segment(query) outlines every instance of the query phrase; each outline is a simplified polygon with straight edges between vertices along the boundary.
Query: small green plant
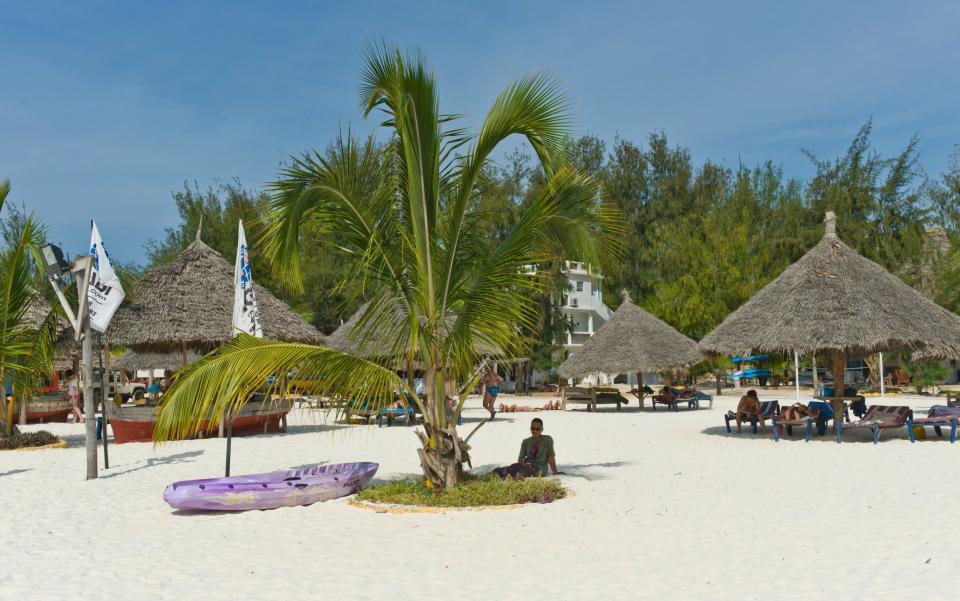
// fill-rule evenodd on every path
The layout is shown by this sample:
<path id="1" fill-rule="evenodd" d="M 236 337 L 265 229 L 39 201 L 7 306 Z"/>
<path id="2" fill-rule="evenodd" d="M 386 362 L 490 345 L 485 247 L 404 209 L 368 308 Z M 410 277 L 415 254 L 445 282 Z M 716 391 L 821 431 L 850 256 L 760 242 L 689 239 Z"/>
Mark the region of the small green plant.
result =
<path id="1" fill-rule="evenodd" d="M 39 432 L 20 433 L 4 438 L 0 438 L 0 450 L 10 450 L 28 447 L 37 447 L 55 443 L 59 440 L 51 433 L 47 431 L 37 431 Z"/>
<path id="2" fill-rule="evenodd" d="M 950 372 L 950 368 L 937 361 L 914 361 L 906 357 L 903 362 L 906 369 L 910 376 L 911 383 L 918 394 L 923 392 L 928 387 L 935 384 L 942 384 Z"/>
<path id="3" fill-rule="evenodd" d="M 528 478 L 516 480 L 503 480 L 492 473 L 481 476 L 468 476 L 458 485 L 448 489 L 427 489 L 419 480 L 398 480 L 367 487 L 358 494 L 357 500 L 377 503 L 437 507 L 456 507 L 497 506 L 530 503 L 548 503 L 566 496 L 567 492 L 561 484 L 555 480 L 544 478 Z"/>

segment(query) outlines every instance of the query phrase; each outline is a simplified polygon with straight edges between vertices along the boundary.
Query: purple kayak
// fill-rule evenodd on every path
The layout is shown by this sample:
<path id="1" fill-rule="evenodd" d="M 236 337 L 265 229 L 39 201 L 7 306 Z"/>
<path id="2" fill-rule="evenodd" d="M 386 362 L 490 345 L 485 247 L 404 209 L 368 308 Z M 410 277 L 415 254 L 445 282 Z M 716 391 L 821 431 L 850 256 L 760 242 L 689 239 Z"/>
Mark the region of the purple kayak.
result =
<path id="1" fill-rule="evenodd" d="M 232 477 L 180 481 L 167 486 L 163 494 L 164 500 L 175 509 L 203 511 L 235 511 L 272 509 L 280 507 L 305 505 L 337 498 L 356 493 L 372 479 L 380 465 L 370 462 L 359 462 L 325 465 L 317 465 L 304 469 L 273 472 Z"/>

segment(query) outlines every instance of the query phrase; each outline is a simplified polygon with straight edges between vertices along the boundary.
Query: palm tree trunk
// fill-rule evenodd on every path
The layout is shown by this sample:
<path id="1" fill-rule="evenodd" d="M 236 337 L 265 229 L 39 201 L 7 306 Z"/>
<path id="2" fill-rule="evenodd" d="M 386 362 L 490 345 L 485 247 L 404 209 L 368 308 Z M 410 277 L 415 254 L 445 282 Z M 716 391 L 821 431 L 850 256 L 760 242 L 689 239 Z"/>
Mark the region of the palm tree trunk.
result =
<path id="1" fill-rule="evenodd" d="M 462 463 L 469 462 L 469 447 L 458 435 L 455 419 L 446 420 L 446 393 L 442 371 L 430 366 L 426 371 L 428 396 L 427 410 L 424 415 L 424 432 L 416 431 L 422 446 L 418 450 L 426 486 L 433 488 L 445 489 L 454 487 L 463 477 Z"/>

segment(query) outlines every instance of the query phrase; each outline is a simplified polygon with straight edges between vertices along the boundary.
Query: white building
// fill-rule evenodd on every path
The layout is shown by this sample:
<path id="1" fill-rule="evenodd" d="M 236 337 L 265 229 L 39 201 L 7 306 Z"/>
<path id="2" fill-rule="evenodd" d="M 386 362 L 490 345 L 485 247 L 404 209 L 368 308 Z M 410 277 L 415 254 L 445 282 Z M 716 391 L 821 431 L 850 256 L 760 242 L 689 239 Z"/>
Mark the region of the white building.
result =
<path id="1" fill-rule="evenodd" d="M 612 315 L 612 310 L 603 303 L 602 290 L 603 275 L 592 270 L 589 264 L 567 260 L 562 271 L 566 276 L 569 285 L 566 295 L 561 299 L 560 310 L 572 323 L 572 332 L 568 332 L 564 347 L 567 352 L 574 351 L 595 333 Z"/>

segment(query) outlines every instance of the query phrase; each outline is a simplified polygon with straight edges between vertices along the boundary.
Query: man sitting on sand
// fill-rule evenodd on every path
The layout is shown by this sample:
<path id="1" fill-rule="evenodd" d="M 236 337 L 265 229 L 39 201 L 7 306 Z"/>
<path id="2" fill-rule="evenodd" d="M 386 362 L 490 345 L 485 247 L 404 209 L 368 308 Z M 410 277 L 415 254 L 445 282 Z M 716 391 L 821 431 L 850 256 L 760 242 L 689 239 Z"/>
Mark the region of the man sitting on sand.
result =
<path id="1" fill-rule="evenodd" d="M 556 465 L 553 440 L 550 436 L 542 434 L 543 430 L 543 421 L 539 418 L 534 418 L 531 422 L 531 436 L 523 440 L 517 462 L 507 467 L 502 467 L 494 470 L 501 478 L 514 477 L 544 476 L 548 475 L 548 466 L 554 475 L 560 474 Z"/>
<path id="2" fill-rule="evenodd" d="M 737 407 L 735 416 L 737 428 L 737 432 L 741 433 L 741 424 L 745 418 L 748 422 L 752 418 L 756 418 L 759 422 L 760 428 L 762 432 L 766 432 L 764 419 L 761 415 L 761 409 L 759 400 L 755 390 L 749 390 L 740 400 Z"/>

